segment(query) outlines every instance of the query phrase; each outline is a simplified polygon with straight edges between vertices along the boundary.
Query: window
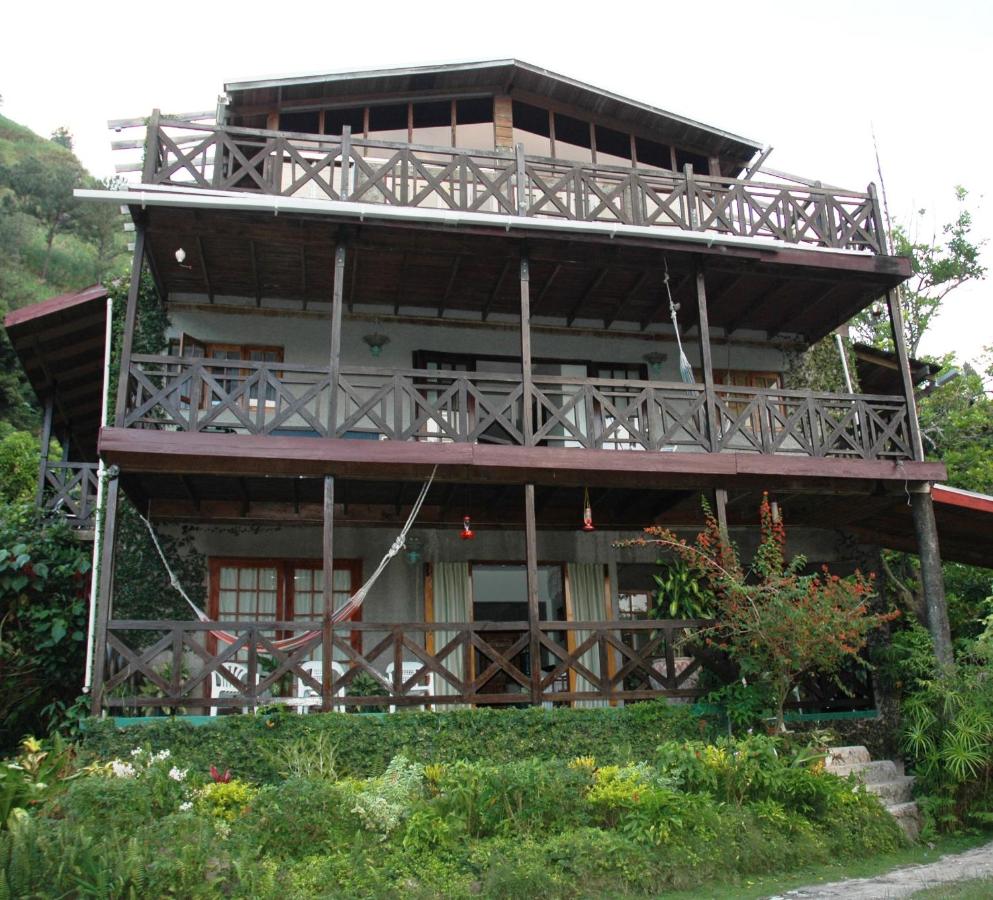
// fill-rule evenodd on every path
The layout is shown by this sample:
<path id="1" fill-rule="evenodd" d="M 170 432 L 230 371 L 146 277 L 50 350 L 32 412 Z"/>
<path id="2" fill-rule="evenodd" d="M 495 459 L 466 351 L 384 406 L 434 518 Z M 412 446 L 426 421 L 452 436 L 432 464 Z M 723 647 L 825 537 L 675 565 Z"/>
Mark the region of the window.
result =
<path id="1" fill-rule="evenodd" d="M 597 124 L 595 128 L 596 152 L 596 160 L 598 165 L 631 166 L 631 140 L 629 135 Z"/>
<path id="2" fill-rule="evenodd" d="M 217 361 L 268 363 L 280 363 L 284 361 L 283 348 L 279 346 L 222 343 L 201 341 L 184 333 L 179 340 L 171 339 L 168 353 L 186 358 L 202 358 Z M 228 397 L 237 390 L 241 382 L 249 377 L 255 367 L 232 366 L 211 367 L 210 375 L 216 380 Z M 222 397 L 204 387 L 199 400 L 200 409 L 222 403 Z M 257 409 L 259 401 L 259 384 L 249 385 L 248 395 L 242 403 L 248 408 Z M 267 384 L 263 392 L 264 403 L 267 408 L 275 408 L 276 392 L 272 384 Z"/>
<path id="3" fill-rule="evenodd" d="M 559 113 L 554 113 L 554 119 L 555 137 L 554 142 L 554 156 L 561 159 L 565 159 L 586 163 L 592 163 L 591 125 L 587 122 Z"/>
<path id="4" fill-rule="evenodd" d="M 209 562 L 209 615 L 214 621 L 259 622 L 286 621 L 320 621 L 323 615 L 323 562 L 319 560 L 287 560 L 224 558 L 212 558 Z M 340 608 L 359 587 L 361 579 L 361 560 L 334 560 L 333 600 L 335 609 Z M 361 632 L 351 632 L 351 645 L 361 651 Z M 361 621 L 361 608 L 351 617 L 351 621 Z M 245 657 L 243 652 L 237 659 Z"/>
<path id="5" fill-rule="evenodd" d="M 669 146 L 635 136 L 635 150 L 638 167 L 651 167 L 672 170 L 672 152 Z"/>
<path id="6" fill-rule="evenodd" d="M 364 134 L 364 107 L 353 107 L 349 108 L 329 109 L 325 111 L 324 133 L 331 135 L 341 135 L 345 125 L 350 127 L 352 135 L 361 138 Z"/>

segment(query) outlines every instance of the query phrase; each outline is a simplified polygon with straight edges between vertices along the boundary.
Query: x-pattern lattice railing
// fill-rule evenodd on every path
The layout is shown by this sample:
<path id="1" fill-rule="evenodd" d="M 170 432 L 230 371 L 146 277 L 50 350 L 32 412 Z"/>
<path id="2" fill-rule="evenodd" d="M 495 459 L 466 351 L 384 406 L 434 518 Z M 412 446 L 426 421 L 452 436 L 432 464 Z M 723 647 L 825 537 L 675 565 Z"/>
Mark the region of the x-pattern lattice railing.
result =
<path id="1" fill-rule="evenodd" d="M 903 398 L 880 395 L 837 396 L 832 394 L 745 387 L 718 386 L 716 392 L 721 450 L 767 453 L 790 453 L 816 457 L 846 457 L 868 459 L 913 459 L 906 407 Z"/>
<path id="2" fill-rule="evenodd" d="M 334 387 L 328 369 L 287 363 L 137 355 L 132 358 L 124 426 L 202 432 L 292 435 L 406 441 L 525 445 L 525 422 L 531 421 L 533 446 L 665 452 L 712 450 L 706 392 L 703 385 L 558 376 L 536 376 L 527 405 L 522 378 L 514 374 L 342 367 Z M 718 385 L 714 397 L 719 451 L 874 459 L 911 459 L 912 455 L 905 401 L 898 396 L 847 395 Z"/>
<path id="3" fill-rule="evenodd" d="M 697 697 L 703 693 L 694 677 L 704 661 L 695 657 L 694 634 L 709 623 L 703 620 L 553 621 L 539 623 L 533 636 L 527 622 L 416 623 L 349 623 L 329 632 L 335 663 L 324 676 L 320 662 L 328 637 L 322 622 L 201 622 L 121 620 L 108 623 L 107 654 L 116 664 L 105 672 L 102 701 L 105 708 L 249 709 L 272 703 L 312 707 L 319 699 L 327 706 L 386 706 L 536 703 L 583 701 L 607 702 L 660 696 Z M 530 664 L 535 638 L 540 664 L 535 672 Z"/>
<path id="4" fill-rule="evenodd" d="M 579 221 L 674 228 L 878 253 L 883 252 L 878 204 L 870 193 L 695 175 L 689 167 L 682 173 L 566 162 L 505 151 L 470 150 L 361 139 L 350 135 L 326 136 L 205 125 L 159 118 L 148 130 L 143 180 L 149 183 L 400 206 L 558 218 Z"/>
<path id="5" fill-rule="evenodd" d="M 93 463 L 43 461 L 44 484 L 41 499 L 41 508 L 46 513 L 62 515 L 75 527 L 86 527 L 92 524 L 95 512 L 98 486 L 98 465 Z"/>

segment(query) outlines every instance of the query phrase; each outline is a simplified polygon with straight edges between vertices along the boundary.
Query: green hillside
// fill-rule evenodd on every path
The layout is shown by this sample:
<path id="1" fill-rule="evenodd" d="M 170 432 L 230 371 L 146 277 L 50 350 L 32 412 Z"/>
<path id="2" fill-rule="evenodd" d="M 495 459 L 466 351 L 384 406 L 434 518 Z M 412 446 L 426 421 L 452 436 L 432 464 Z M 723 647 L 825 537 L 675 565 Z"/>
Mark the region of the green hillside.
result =
<path id="1" fill-rule="evenodd" d="M 73 198 L 74 188 L 105 186 L 85 170 L 70 149 L 0 115 L 0 317 L 14 309 L 121 274 L 127 261 L 127 243 L 117 208 L 107 204 L 80 203 Z M 32 394 L 25 386 L 5 335 L 0 340 L 0 435 L 11 428 L 32 428 L 37 417 Z"/>

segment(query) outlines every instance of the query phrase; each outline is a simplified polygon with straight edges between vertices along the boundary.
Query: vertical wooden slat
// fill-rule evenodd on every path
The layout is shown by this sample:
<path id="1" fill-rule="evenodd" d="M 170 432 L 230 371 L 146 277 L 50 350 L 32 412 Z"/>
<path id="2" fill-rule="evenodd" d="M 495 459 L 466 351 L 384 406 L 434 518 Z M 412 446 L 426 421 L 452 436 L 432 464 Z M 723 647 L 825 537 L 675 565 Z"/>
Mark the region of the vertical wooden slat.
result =
<path id="1" fill-rule="evenodd" d="M 119 369 L 119 377 L 114 420 L 117 427 L 123 427 L 130 379 L 130 368 L 137 313 L 137 306 L 145 249 L 145 226 L 142 220 L 136 223 L 136 235 L 131 276 L 127 301 Z"/>
<path id="2" fill-rule="evenodd" d="M 335 245 L 330 330 L 329 365 L 330 388 L 329 407 L 329 420 L 327 430 L 327 437 L 335 437 L 337 426 L 337 416 L 341 347 L 341 334 L 342 308 L 346 254 L 345 244 L 343 238 Z"/>
<path id="3" fill-rule="evenodd" d="M 40 444 L 40 461 L 36 495 L 36 506 L 41 510 L 43 503 L 47 474 L 47 470 L 51 441 L 52 424 L 54 409 L 54 399 L 50 396 L 45 402 Z M 68 473 L 63 470 L 63 481 Z M 56 389 L 53 384 L 52 389 Z"/>
<path id="4" fill-rule="evenodd" d="M 331 711 L 334 692 L 332 659 L 333 661 L 333 564 L 334 558 L 333 535 L 334 501 L 334 477 L 329 475 L 324 477 L 322 554 L 323 562 L 323 581 L 322 598 L 323 602 L 322 639 L 322 709 L 325 713 Z"/>
<path id="5" fill-rule="evenodd" d="M 146 131 L 146 139 L 142 175 L 142 181 L 146 184 L 152 184 L 158 162 L 159 148 L 159 131 L 161 114 L 159 109 L 154 109 L 149 119 Z"/>
<path id="6" fill-rule="evenodd" d="M 528 614 L 530 637 L 530 648 L 531 702 L 535 705 L 539 704 L 541 699 L 540 634 L 540 613 L 538 587 L 536 525 L 535 508 L 535 488 L 533 483 L 526 483 L 525 488 L 525 537 Z"/>
<path id="7" fill-rule="evenodd" d="M 351 180 L 351 127 L 345 124 L 342 129 L 341 148 L 341 179 L 340 196 L 342 201 L 348 200 L 352 189 Z"/>
<path id="8" fill-rule="evenodd" d="M 713 372 L 704 270 L 702 261 L 696 260 L 696 286 L 701 354 L 711 452 L 718 452 L 720 448 L 720 440 Z"/>
<path id="9" fill-rule="evenodd" d="M 91 704 L 91 714 L 95 716 L 101 714 L 103 697 L 103 683 L 105 679 L 107 638 L 107 630 L 112 607 L 113 576 L 115 547 L 117 528 L 117 512 L 119 489 L 119 480 L 115 477 L 110 479 L 107 488 L 105 511 L 103 523 L 103 537 L 98 585 L 97 619 L 95 633 L 94 665 Z"/>

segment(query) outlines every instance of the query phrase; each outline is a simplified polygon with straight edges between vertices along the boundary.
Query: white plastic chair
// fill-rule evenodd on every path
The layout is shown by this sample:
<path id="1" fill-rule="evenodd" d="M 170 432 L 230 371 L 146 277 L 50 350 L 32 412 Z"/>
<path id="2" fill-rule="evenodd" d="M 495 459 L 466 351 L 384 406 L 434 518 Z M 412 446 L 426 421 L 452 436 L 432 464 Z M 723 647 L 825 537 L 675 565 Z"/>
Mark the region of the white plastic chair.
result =
<path id="1" fill-rule="evenodd" d="M 308 700 L 322 696 L 301 678 L 297 676 L 295 698 L 302 700 Z M 319 660 L 309 660 L 301 664 L 302 669 L 311 677 L 318 681 L 322 681 L 323 673 L 323 663 Z M 344 667 L 336 662 L 332 662 L 331 667 L 336 680 L 345 675 Z M 312 704 L 300 702 L 297 706 L 297 714 L 306 714 Z M 345 687 L 342 686 L 335 691 L 334 697 L 345 697 Z M 335 704 L 333 707 L 334 711 L 344 711 L 344 704 Z"/>
<path id="2" fill-rule="evenodd" d="M 434 672 L 428 671 L 421 676 L 422 679 L 427 678 L 426 682 L 422 681 L 411 686 L 406 692 L 407 696 L 419 695 L 424 696 L 430 696 L 434 694 Z M 401 683 L 404 683 L 414 676 L 422 667 L 422 663 L 415 661 L 404 661 L 402 665 L 401 676 Z M 394 669 L 394 664 L 390 663 L 386 666 L 385 673 L 386 680 L 392 685 Z M 395 705 L 390 705 L 389 712 L 395 712 Z M 433 711 L 434 707 L 427 703 L 425 707 Z"/>
<path id="3" fill-rule="evenodd" d="M 211 672 L 211 699 L 235 698 L 239 696 L 240 692 L 233 684 L 221 675 L 221 668 L 226 669 L 229 674 L 247 685 L 248 679 L 247 668 L 244 664 L 233 662 L 227 662 Z M 211 706 L 209 715 L 215 718 L 218 714 L 218 707 Z M 248 707 L 242 707 L 241 711 L 246 714 Z"/>

